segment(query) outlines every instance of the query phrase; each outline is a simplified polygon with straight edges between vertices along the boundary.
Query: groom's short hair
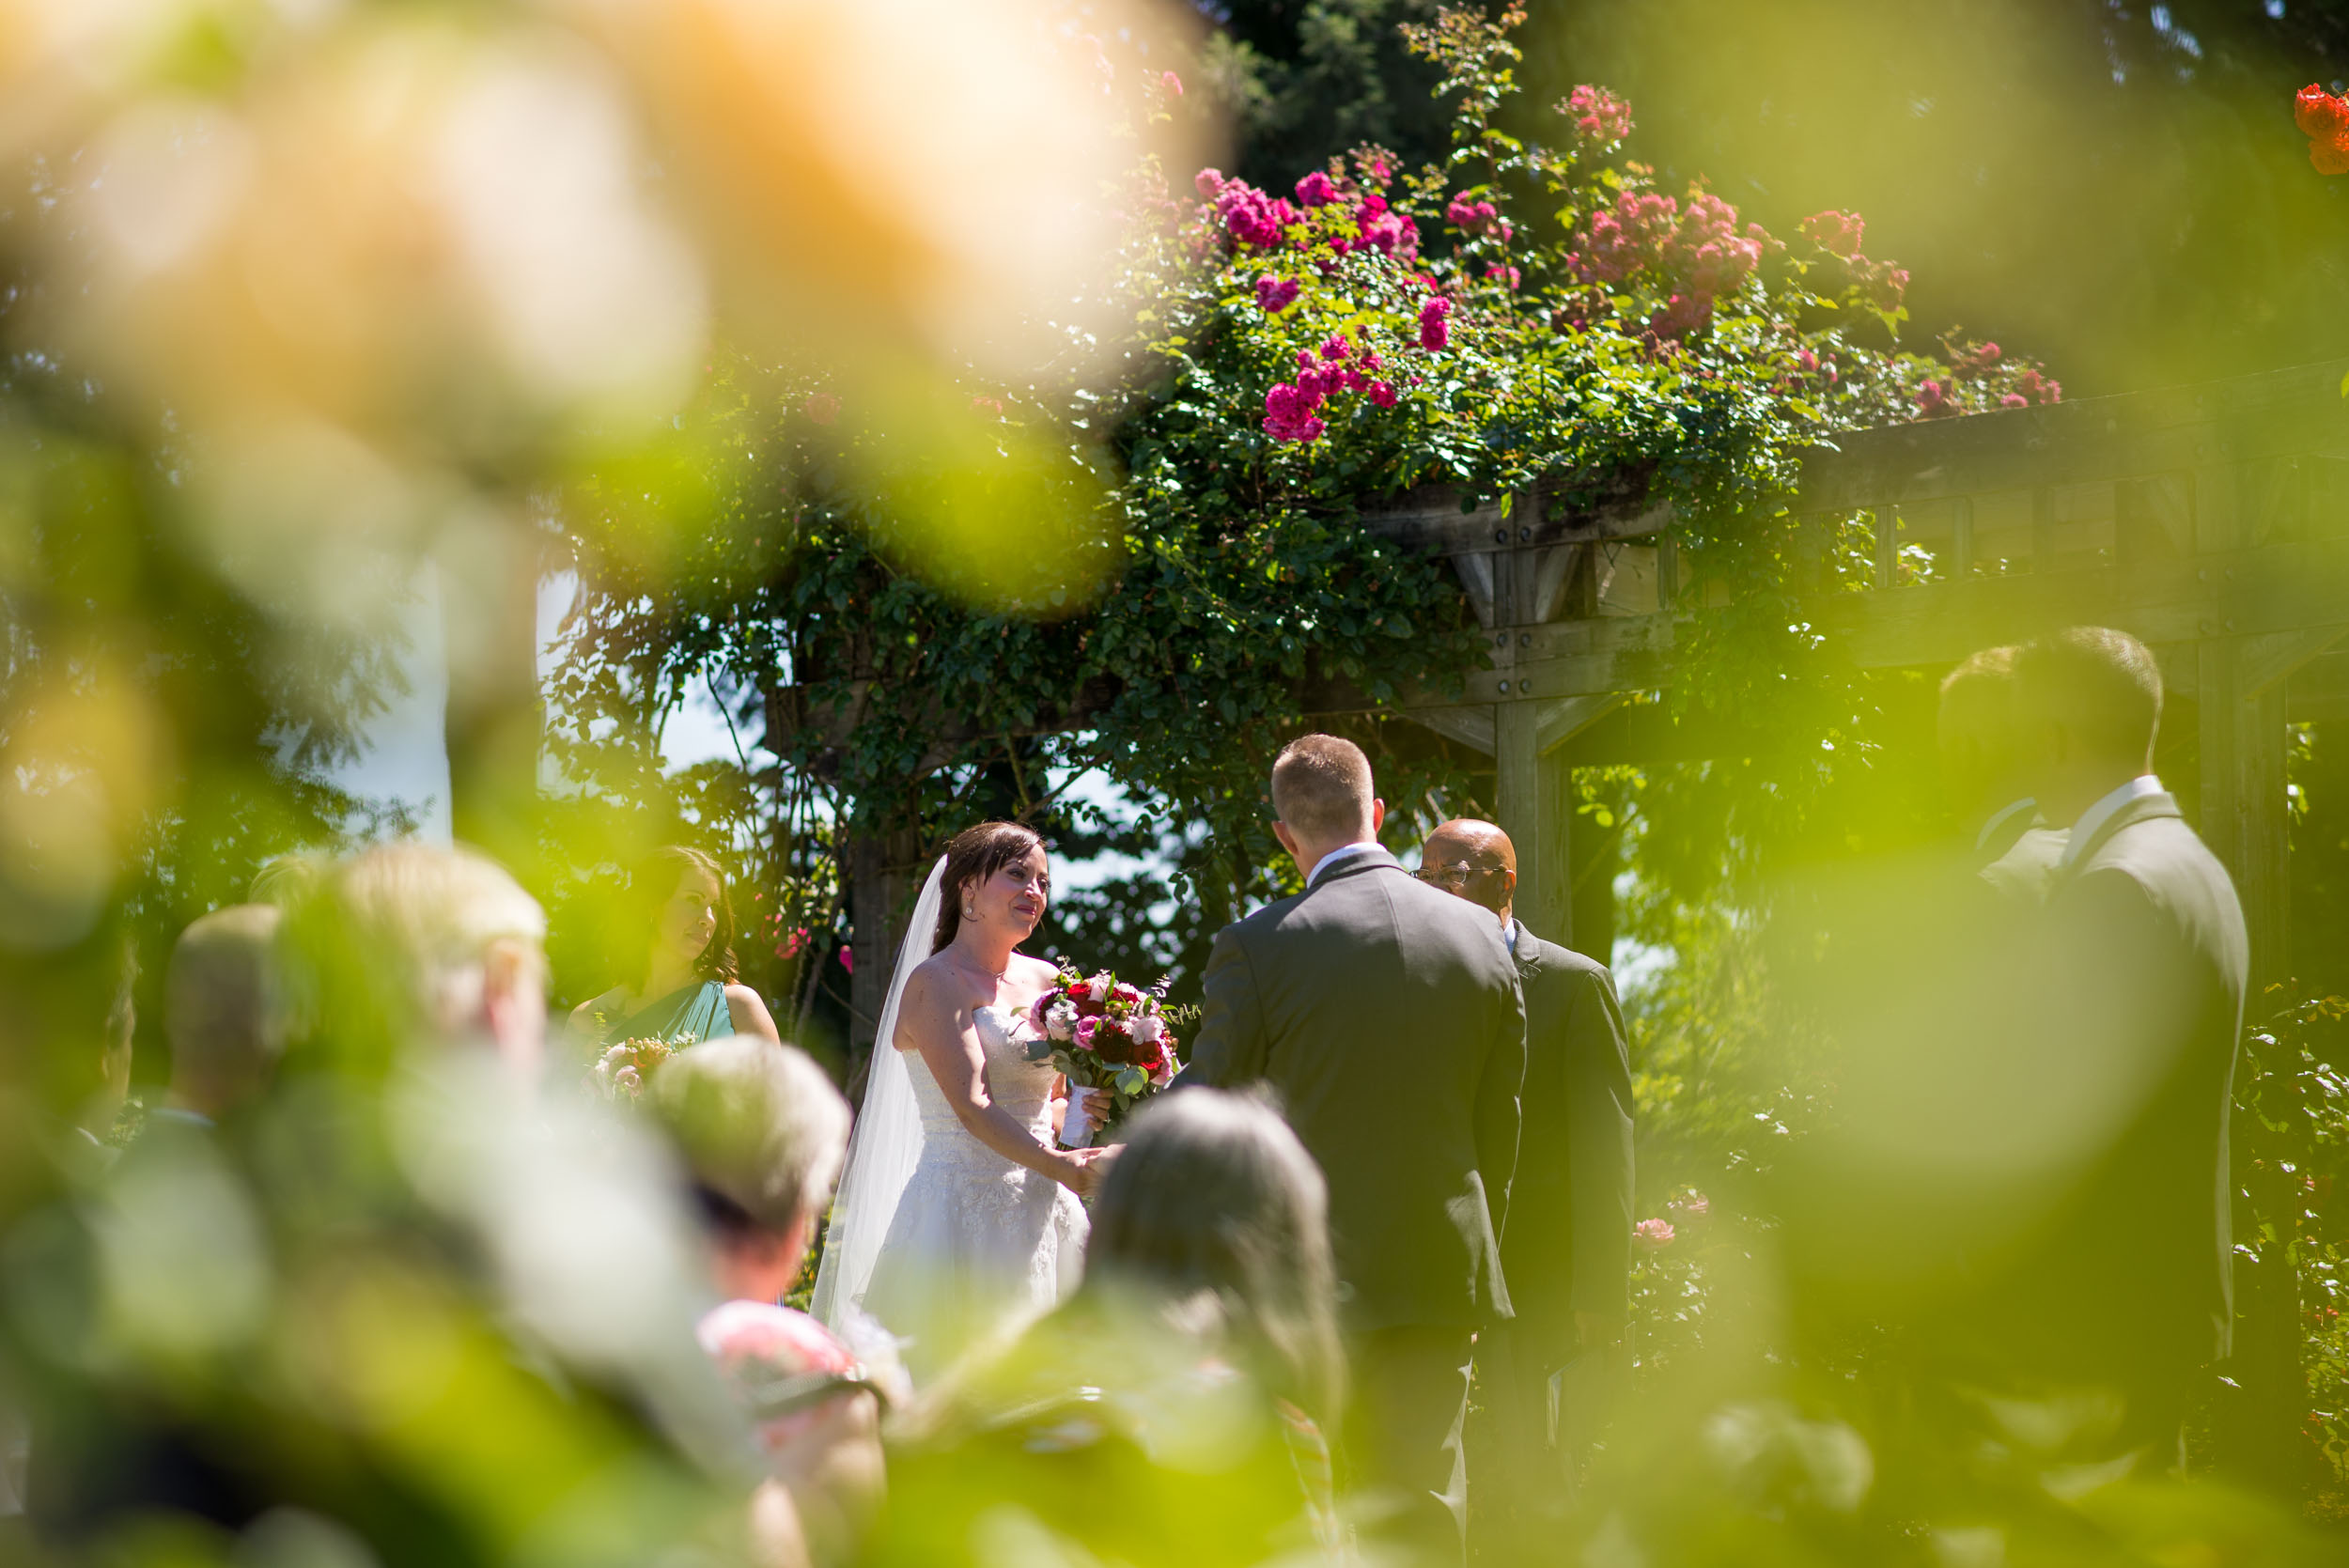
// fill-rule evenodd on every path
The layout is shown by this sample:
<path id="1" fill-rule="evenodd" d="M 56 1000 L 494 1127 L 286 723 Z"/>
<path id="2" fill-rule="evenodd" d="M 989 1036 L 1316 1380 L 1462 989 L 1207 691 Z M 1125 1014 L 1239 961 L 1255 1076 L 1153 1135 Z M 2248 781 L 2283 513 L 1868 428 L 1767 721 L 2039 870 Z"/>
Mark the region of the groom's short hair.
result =
<path id="1" fill-rule="evenodd" d="M 2157 735 L 2164 691 L 2158 665 L 2150 650 L 2135 637 L 2111 628 L 2074 627 L 2025 645 L 2016 663 L 2019 692 L 2033 711 L 2060 720 L 2085 744 L 2106 760 L 2140 767 L 2148 765 Z"/>
<path id="2" fill-rule="evenodd" d="M 1289 743 L 1275 760 L 1271 779 L 1272 800 L 1279 819 L 1300 837 L 1315 843 L 1358 836 L 1370 830 L 1375 789 L 1369 761 L 1360 747 L 1346 739 L 1324 734 L 1308 734 Z"/>

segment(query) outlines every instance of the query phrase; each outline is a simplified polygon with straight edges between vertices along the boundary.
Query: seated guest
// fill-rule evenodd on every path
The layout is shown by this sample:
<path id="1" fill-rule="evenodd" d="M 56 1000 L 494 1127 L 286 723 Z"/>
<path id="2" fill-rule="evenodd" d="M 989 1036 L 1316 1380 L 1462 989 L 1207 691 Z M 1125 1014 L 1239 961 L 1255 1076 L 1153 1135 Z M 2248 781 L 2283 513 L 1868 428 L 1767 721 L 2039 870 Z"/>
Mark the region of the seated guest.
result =
<path id="1" fill-rule="evenodd" d="M 648 1561 L 708 1548 L 708 1521 L 743 1519 L 763 1478 L 748 1425 L 693 1334 L 707 1293 L 693 1289 L 693 1241 L 651 1130 L 581 1101 L 536 1094 L 546 1030 L 544 923 L 537 904 L 495 863 L 467 851 L 405 841 L 340 862 L 285 915 L 275 970 L 293 1001 L 285 1057 L 262 1097 L 210 1136 L 148 1137 L 88 1207 L 89 1237 L 57 1252 L 77 1298 L 106 1302 L 106 1356 L 51 1357 L 36 1387 L 30 1513 L 58 1561 L 102 1557 L 125 1527 L 244 1532 L 299 1507 L 357 1538 L 338 1555 L 392 1562 L 510 1556 L 515 1540 L 593 1541 L 615 1560 Z M 418 1454 L 460 1455 L 461 1486 L 417 1486 Z M 612 1486 L 624 1476 L 630 1493 L 676 1506 L 614 1507 Z M 288 1359 L 288 1325 L 314 1349 Z M 443 1369 L 418 1383 L 397 1368 Z"/>
<path id="2" fill-rule="evenodd" d="M 259 1094 L 266 1085 L 280 1045 L 271 1012 L 270 951 L 281 917 L 278 908 L 248 903 L 214 911 L 192 923 L 176 942 L 166 972 L 164 1030 L 172 1057 L 169 1091 L 159 1115 L 210 1126 Z"/>
<path id="3" fill-rule="evenodd" d="M 778 1044 L 781 1036 L 759 993 L 739 982 L 733 945 L 735 924 L 723 874 L 715 860 L 698 849 L 670 846 L 655 852 L 632 876 L 629 889 L 630 908 L 641 928 L 643 966 L 635 979 L 583 1002 L 570 1016 L 573 1031 L 599 1047 L 626 1040 L 657 1039 L 675 1045 L 735 1035 L 755 1036 Z"/>
<path id="4" fill-rule="evenodd" d="M 1343 1377 L 1324 1179 L 1301 1143 L 1263 1099 L 1201 1088 L 1154 1102 L 1140 1113 L 1097 1199 L 1084 1280 L 1077 1295 L 997 1354 L 970 1362 L 910 1421 L 893 1470 L 892 1500 L 874 1558 L 887 1564 L 958 1564 L 996 1559 L 1023 1540 L 1025 1558 L 1193 1566 L 1256 1562 L 1306 1551 L 1332 1560 L 1340 1549 L 1326 1431 L 1338 1416 Z"/>
<path id="5" fill-rule="evenodd" d="M 881 1494 L 883 1470 L 875 1388 L 856 1356 L 814 1318 L 778 1304 L 801 1269 L 819 1212 L 831 1195 L 849 1132 L 849 1108 L 820 1069 L 799 1049 L 744 1036 L 691 1047 L 665 1061 L 648 1081 L 650 1103 L 687 1167 L 709 1242 L 713 1281 L 724 1301 L 703 1317 L 698 1334 L 745 1401 L 782 1494 L 761 1499 L 762 1539 L 775 1560 L 849 1560 Z"/>

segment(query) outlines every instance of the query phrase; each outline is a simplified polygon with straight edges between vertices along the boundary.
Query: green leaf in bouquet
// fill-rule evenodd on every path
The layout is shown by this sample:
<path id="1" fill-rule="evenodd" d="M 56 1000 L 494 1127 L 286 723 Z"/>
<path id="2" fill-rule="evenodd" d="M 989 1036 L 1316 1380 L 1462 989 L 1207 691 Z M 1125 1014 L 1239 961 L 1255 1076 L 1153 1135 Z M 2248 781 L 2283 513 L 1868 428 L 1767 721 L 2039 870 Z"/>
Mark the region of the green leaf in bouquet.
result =
<path id="1" fill-rule="evenodd" d="M 1139 1066 L 1121 1066 L 1114 1075 L 1114 1086 L 1120 1094 L 1130 1096 L 1138 1095 L 1147 1087 L 1148 1078 L 1146 1072 Z"/>
<path id="2" fill-rule="evenodd" d="M 1027 1061 L 1033 1063 L 1044 1062 L 1051 1058 L 1054 1047 L 1052 1041 L 1048 1038 L 1036 1038 L 1025 1042 L 1024 1054 Z"/>

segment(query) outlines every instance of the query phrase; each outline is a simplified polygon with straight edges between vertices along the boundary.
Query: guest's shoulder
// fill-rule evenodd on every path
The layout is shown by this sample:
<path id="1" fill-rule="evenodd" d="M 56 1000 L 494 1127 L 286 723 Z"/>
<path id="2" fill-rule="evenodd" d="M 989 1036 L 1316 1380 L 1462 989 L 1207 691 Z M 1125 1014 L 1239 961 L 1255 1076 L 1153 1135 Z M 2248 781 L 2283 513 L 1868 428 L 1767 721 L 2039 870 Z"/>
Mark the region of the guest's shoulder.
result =
<path id="1" fill-rule="evenodd" d="M 766 1302 L 736 1298 L 721 1304 L 706 1313 L 697 1326 L 697 1336 L 705 1352 L 729 1369 L 746 1364 L 762 1365 L 799 1374 L 815 1373 L 843 1375 L 852 1372 L 857 1359 L 848 1347 L 817 1320 L 802 1312 Z"/>

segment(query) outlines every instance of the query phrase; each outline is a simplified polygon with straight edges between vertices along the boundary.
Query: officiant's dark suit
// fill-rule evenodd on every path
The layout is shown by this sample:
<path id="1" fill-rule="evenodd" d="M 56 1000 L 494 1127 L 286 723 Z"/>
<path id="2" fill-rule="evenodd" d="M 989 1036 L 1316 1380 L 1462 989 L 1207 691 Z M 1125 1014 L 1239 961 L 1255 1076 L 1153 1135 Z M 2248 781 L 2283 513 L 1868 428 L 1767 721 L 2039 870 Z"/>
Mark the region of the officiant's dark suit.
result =
<path id="1" fill-rule="evenodd" d="M 1417 1496 L 1450 1492 L 1470 1331 L 1510 1312 L 1499 1246 L 1518 1136 L 1518 1090 L 1524 1068 L 1525 1021 L 1517 971 L 1493 915 L 1417 880 L 1375 844 L 1321 864 L 1306 893 L 1268 906 L 1219 933 L 1205 975 L 1205 1012 L 1185 1079 L 1229 1087 L 1263 1080 L 1277 1091 L 1285 1115 L 1328 1178 L 1332 1235 L 1361 1409 L 1370 1428 L 1351 1461 L 1377 1480 Z"/>
<path id="2" fill-rule="evenodd" d="M 1621 1323 L 1626 1313 L 1633 1201 L 1633 1110 L 1626 1035 L 1611 974 L 1597 961 L 1541 938 L 1513 921 L 1509 935 L 1527 1014 L 1527 1065 L 1521 1141 L 1501 1257 L 1515 1312 L 1511 1333 L 1519 1360 L 1545 1380 L 1578 1351 L 1577 1313 Z"/>

